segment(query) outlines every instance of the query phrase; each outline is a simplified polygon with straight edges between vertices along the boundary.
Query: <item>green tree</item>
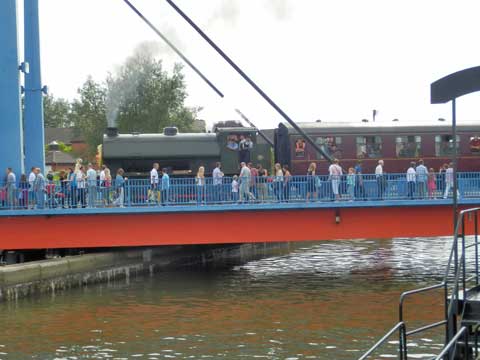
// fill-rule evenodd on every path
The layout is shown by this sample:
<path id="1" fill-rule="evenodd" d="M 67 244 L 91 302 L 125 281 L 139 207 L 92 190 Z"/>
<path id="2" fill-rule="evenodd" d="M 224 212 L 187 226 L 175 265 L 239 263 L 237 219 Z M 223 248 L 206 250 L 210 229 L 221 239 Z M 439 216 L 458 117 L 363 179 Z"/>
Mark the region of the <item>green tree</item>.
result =
<path id="1" fill-rule="evenodd" d="M 143 47 L 127 60 L 115 75 L 110 75 L 107 81 L 108 90 L 107 107 L 107 112 L 110 125 L 116 124 L 121 132 L 157 133 L 162 131 L 165 126 L 177 126 L 181 132 L 193 131 L 193 122 L 197 116 L 198 108 L 189 108 L 184 105 L 187 95 L 185 83 L 181 65 L 175 65 L 172 74 L 164 70 L 160 60 L 156 60 L 153 53 L 147 48 Z"/>
<path id="2" fill-rule="evenodd" d="M 62 128 L 69 127 L 73 126 L 71 114 L 71 105 L 69 101 L 65 99 L 61 98 L 55 98 L 53 95 L 49 94 L 43 98 L 44 114 L 44 121 L 45 127 Z"/>
<path id="3" fill-rule="evenodd" d="M 103 134 L 107 126 L 106 113 L 106 95 L 107 91 L 105 85 L 95 82 L 90 76 L 80 89 L 78 89 L 79 99 L 74 100 L 72 104 L 72 118 L 75 128 L 77 128 L 83 136 L 89 148 L 89 155 L 94 155 L 98 145 L 102 143 Z"/>

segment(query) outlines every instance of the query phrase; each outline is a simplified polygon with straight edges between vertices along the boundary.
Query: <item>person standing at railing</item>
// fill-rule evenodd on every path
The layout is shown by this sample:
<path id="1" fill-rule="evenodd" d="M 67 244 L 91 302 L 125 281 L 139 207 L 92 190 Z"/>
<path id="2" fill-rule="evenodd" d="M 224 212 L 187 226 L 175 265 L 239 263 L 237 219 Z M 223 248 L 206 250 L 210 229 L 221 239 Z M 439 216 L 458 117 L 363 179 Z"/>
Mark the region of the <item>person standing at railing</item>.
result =
<path id="1" fill-rule="evenodd" d="M 427 191 L 428 170 L 426 166 L 425 167 L 424 162 L 421 158 L 418 162 L 420 164 L 416 167 L 417 183 L 418 197 L 422 199 L 426 197 Z"/>
<path id="2" fill-rule="evenodd" d="M 97 191 L 97 173 L 95 169 L 93 169 L 93 166 L 90 162 L 88 165 L 88 169 L 86 174 L 86 178 L 88 187 L 88 206 L 92 208 L 96 207 Z"/>
<path id="3" fill-rule="evenodd" d="M 234 202 L 238 202 L 239 200 L 239 187 L 238 176 L 236 175 L 234 175 L 232 179 L 231 188 L 231 200 Z"/>
<path id="4" fill-rule="evenodd" d="M 111 197 L 112 178 L 110 170 L 108 167 L 105 167 L 105 179 L 103 184 L 104 190 L 104 195 L 103 199 L 105 206 L 109 206 L 111 201 L 110 197 Z"/>
<path id="5" fill-rule="evenodd" d="M 258 165 L 257 171 L 258 171 L 257 192 L 258 194 L 257 199 L 261 202 L 265 202 L 268 198 L 268 184 L 267 186 L 268 173 L 266 169 L 265 169 L 260 165 Z"/>
<path id="6" fill-rule="evenodd" d="M 35 200 L 37 209 L 44 209 L 45 205 L 46 186 L 46 182 L 45 178 L 42 173 L 41 174 L 40 168 L 35 168 L 34 172 L 35 174 L 35 179 L 33 185 L 33 191 L 35 195 Z"/>
<path id="7" fill-rule="evenodd" d="M 223 186 L 223 180 L 224 174 L 221 169 L 222 166 L 220 162 L 217 162 L 215 168 L 212 173 L 213 181 L 213 196 L 214 202 L 220 202 L 224 201 Z"/>
<path id="8" fill-rule="evenodd" d="M 438 175 L 437 178 L 437 188 L 442 195 L 445 190 L 445 179 L 446 169 L 448 168 L 448 164 L 443 164 L 439 169 Z"/>
<path id="9" fill-rule="evenodd" d="M 202 166 L 200 166 L 197 172 L 195 180 L 196 186 L 197 200 L 197 204 L 202 204 L 207 201 L 206 200 L 205 188 L 206 186 L 205 173 L 205 168 Z"/>
<path id="10" fill-rule="evenodd" d="M 76 208 L 77 206 L 77 186 L 76 175 L 73 169 L 69 167 L 69 171 L 67 176 L 69 188 L 68 196 L 69 202 L 69 206 Z"/>
<path id="11" fill-rule="evenodd" d="M 256 199 L 258 195 L 257 192 L 257 187 L 258 175 L 258 171 L 253 165 L 250 161 L 247 165 L 249 169 L 251 174 L 250 187 L 250 191 L 253 195 Z"/>
<path id="12" fill-rule="evenodd" d="M 358 160 L 357 163 L 354 168 L 356 181 L 355 188 L 355 198 L 360 199 L 365 199 L 365 191 L 363 175 L 362 166 L 362 160 Z"/>
<path id="13" fill-rule="evenodd" d="M 312 162 L 309 166 L 307 171 L 306 192 L 306 202 L 308 202 L 310 197 L 311 195 L 315 201 L 317 194 L 316 168 L 316 163 Z"/>
<path id="14" fill-rule="evenodd" d="M 453 189 L 454 183 L 454 174 L 453 163 L 450 163 L 447 168 L 445 174 L 445 190 L 443 198 L 446 199 L 449 195 L 450 190 Z M 457 197 L 460 198 L 460 194 L 457 188 Z"/>
<path id="15" fill-rule="evenodd" d="M 282 169 L 283 173 L 283 197 L 285 202 L 288 202 L 290 198 L 290 194 L 292 182 L 292 176 L 289 170 L 289 169 L 288 165 L 283 165 Z"/>
<path id="16" fill-rule="evenodd" d="M 80 202 L 83 209 L 87 206 L 86 201 L 86 179 L 83 165 L 79 165 L 77 170 L 75 174 L 76 183 L 77 187 L 77 206 Z"/>
<path id="17" fill-rule="evenodd" d="M 408 199 L 414 199 L 415 195 L 415 190 L 416 180 L 417 176 L 415 168 L 415 162 L 411 162 L 406 174 L 407 188 L 407 195 Z"/>
<path id="18" fill-rule="evenodd" d="M 35 172 L 35 167 L 32 167 L 28 178 L 29 188 L 29 192 L 28 196 L 29 202 L 29 207 L 33 208 L 35 204 L 35 197 L 33 189 L 33 185 L 36 177 Z"/>
<path id="19" fill-rule="evenodd" d="M 430 200 L 431 199 L 435 199 L 435 193 L 437 188 L 436 183 L 436 176 L 433 168 L 430 168 L 429 170 L 427 184 L 428 192 Z"/>
<path id="20" fill-rule="evenodd" d="M 99 180 L 98 184 L 99 188 L 99 194 L 102 204 L 104 204 L 105 190 L 105 173 L 106 165 L 102 165 L 99 174 Z"/>
<path id="21" fill-rule="evenodd" d="M 19 205 L 23 208 L 28 208 L 29 200 L 29 184 L 27 179 L 26 174 L 22 174 L 20 179 L 19 186 L 19 191 L 20 189 L 19 196 Z"/>
<path id="22" fill-rule="evenodd" d="M 385 176 L 384 169 L 384 162 L 383 160 L 379 160 L 377 166 L 375 170 L 375 174 L 377 183 L 377 194 L 378 200 L 383 200 L 386 189 L 387 183 Z"/>
<path id="23" fill-rule="evenodd" d="M 240 196 L 240 202 L 242 203 L 249 200 L 253 200 L 255 199 L 254 195 L 250 192 L 251 178 L 251 174 L 250 170 L 244 161 L 240 164 L 241 168 L 241 169 L 239 177 L 240 189 L 239 198 Z"/>
<path id="24" fill-rule="evenodd" d="M 116 198 L 113 204 L 122 208 L 124 207 L 125 187 L 125 182 L 128 178 L 124 178 L 124 171 L 122 168 L 118 168 L 115 180 L 115 184 Z"/>
<path id="25" fill-rule="evenodd" d="M 274 166 L 274 176 L 273 181 L 274 193 L 276 197 L 277 201 L 281 202 L 283 197 L 283 182 L 284 178 L 283 177 L 284 175 L 280 164 L 276 163 Z"/>
<path id="26" fill-rule="evenodd" d="M 162 170 L 161 187 L 161 202 L 162 206 L 168 205 L 169 201 L 170 177 L 169 179 L 169 177 L 167 168 L 163 168 Z"/>
<path id="27" fill-rule="evenodd" d="M 66 208 L 66 199 L 68 191 L 67 176 L 66 172 L 63 169 L 59 174 L 60 188 L 60 192 L 59 196 L 61 201 L 61 204 L 62 208 Z"/>
<path id="28" fill-rule="evenodd" d="M 17 189 L 16 184 L 16 176 L 12 169 L 10 167 L 6 169 L 6 185 L 5 187 L 7 199 L 7 206 L 11 208 L 15 207 L 16 205 L 16 193 Z"/>
<path id="29" fill-rule="evenodd" d="M 341 179 L 343 172 L 338 159 L 334 159 L 332 164 L 329 167 L 329 177 L 331 182 L 332 190 L 335 200 L 335 201 L 339 201 L 340 200 L 340 196 L 339 189 Z"/>
<path id="30" fill-rule="evenodd" d="M 347 190 L 350 197 L 350 201 L 353 201 L 355 198 L 356 177 L 356 176 L 354 168 L 350 167 L 348 170 L 347 181 Z"/>
<path id="31" fill-rule="evenodd" d="M 154 163 L 152 169 L 150 173 L 150 192 L 149 201 L 153 203 L 158 203 L 158 194 L 159 176 L 158 171 L 159 167 L 159 163 Z"/>
<path id="32" fill-rule="evenodd" d="M 50 208 L 56 208 L 55 196 L 56 194 L 56 185 L 54 181 L 54 177 L 52 172 L 50 171 L 49 171 L 46 176 L 46 186 L 47 202 L 47 206 Z"/>

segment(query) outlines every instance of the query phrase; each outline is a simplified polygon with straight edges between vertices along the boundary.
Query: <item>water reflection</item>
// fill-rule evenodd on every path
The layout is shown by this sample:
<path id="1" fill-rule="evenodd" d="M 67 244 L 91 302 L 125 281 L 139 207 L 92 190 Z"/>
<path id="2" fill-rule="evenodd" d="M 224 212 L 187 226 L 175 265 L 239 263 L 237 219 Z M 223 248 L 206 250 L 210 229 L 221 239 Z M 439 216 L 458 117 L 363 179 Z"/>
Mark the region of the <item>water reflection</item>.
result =
<path id="1" fill-rule="evenodd" d="M 0 359 L 194 359 L 213 358 L 316 359 L 355 359 L 396 322 L 398 297 L 401 291 L 441 281 L 451 243 L 445 238 L 430 239 L 398 239 L 379 241 L 366 240 L 295 244 L 287 254 L 260 260 L 225 270 L 166 273 L 131 280 L 129 284 L 122 282 L 63 293 L 54 297 L 20 301 L 1 305 Z M 414 325 L 438 320 L 442 313 L 442 299 L 434 294 L 417 297 L 407 308 L 407 317 L 415 320 Z M 419 358 L 439 352 L 443 335 L 440 330 L 421 335 L 410 342 L 410 354 Z M 395 355 L 395 338 L 379 355 L 383 357 Z"/>

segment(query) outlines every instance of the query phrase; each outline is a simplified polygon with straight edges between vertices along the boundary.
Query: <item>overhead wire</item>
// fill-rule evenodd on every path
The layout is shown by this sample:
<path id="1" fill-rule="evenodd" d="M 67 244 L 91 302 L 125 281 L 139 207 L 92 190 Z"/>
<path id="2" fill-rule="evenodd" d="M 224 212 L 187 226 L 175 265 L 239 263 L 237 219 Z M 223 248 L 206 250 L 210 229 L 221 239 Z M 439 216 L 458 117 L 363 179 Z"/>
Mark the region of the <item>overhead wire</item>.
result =
<path id="1" fill-rule="evenodd" d="M 237 72 L 270 106 L 271 106 L 295 129 L 312 147 L 331 163 L 335 160 L 328 154 L 307 134 L 262 90 L 227 54 L 184 12 L 171 0 L 165 0 L 201 37 Z"/>

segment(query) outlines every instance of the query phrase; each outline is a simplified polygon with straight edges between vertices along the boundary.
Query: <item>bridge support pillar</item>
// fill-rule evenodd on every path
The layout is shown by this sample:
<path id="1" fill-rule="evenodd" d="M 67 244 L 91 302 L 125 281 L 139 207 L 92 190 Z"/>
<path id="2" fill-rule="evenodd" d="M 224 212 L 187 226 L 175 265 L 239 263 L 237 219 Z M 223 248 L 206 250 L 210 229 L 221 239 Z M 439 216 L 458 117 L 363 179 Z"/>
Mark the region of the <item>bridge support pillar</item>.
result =
<path id="1" fill-rule="evenodd" d="M 12 167 L 18 178 L 20 174 L 24 172 L 23 163 L 23 139 L 21 115 L 20 94 L 20 78 L 18 48 L 17 15 L 17 0 L 1 0 L 0 3 L 0 183 L 4 180 L 4 172 L 6 167 Z"/>
<path id="2" fill-rule="evenodd" d="M 25 61 L 29 63 L 30 73 L 25 75 L 25 100 L 24 123 L 25 161 L 25 166 L 28 172 L 32 166 L 39 167 L 44 171 L 45 163 L 44 126 L 43 97 L 41 75 L 40 47 L 39 24 L 39 7 L 38 0 L 24 0 L 24 25 L 25 41 L 24 45 L 25 51 Z"/>

